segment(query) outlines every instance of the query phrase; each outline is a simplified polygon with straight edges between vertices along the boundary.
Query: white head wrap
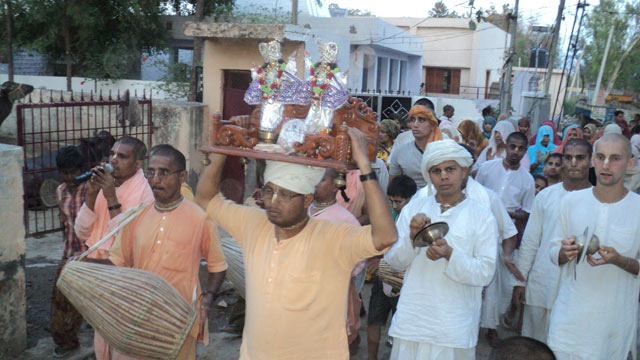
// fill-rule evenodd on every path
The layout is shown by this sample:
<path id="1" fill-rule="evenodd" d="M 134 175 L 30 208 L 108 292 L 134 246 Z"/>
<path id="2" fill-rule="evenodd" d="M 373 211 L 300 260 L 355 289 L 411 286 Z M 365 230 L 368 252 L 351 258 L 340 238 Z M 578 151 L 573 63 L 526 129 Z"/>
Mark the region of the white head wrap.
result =
<path id="1" fill-rule="evenodd" d="M 422 157 L 421 166 L 421 170 L 424 178 L 427 183 L 430 184 L 429 169 L 446 161 L 452 160 L 457 162 L 461 167 L 470 167 L 473 161 L 470 153 L 464 148 L 451 139 L 445 139 L 428 143 Z"/>
<path id="2" fill-rule="evenodd" d="M 265 184 L 269 182 L 275 185 L 300 194 L 313 194 L 316 186 L 323 178 L 325 170 L 324 168 L 273 161 L 266 161 L 266 166 L 264 174 L 264 180 Z"/>
<path id="3" fill-rule="evenodd" d="M 615 124 L 610 124 L 605 127 L 603 134 L 604 135 L 613 133 L 614 134 L 618 134 L 622 135 L 622 131 L 619 125 Z"/>

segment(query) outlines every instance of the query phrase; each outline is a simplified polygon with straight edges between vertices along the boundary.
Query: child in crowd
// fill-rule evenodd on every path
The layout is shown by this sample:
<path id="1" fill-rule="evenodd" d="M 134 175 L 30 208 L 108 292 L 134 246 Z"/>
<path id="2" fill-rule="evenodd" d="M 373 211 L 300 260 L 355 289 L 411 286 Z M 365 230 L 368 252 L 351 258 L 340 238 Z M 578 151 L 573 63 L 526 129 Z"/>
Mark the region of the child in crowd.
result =
<path id="1" fill-rule="evenodd" d="M 535 195 L 537 196 L 540 191 L 541 191 L 548 186 L 548 182 L 546 178 L 542 175 L 536 174 L 531 175 L 533 176 L 535 184 Z"/>
<path id="2" fill-rule="evenodd" d="M 373 283 L 369 305 L 369 309 L 367 321 L 368 345 L 368 359 L 377 359 L 378 350 L 380 339 L 381 328 L 385 326 L 389 315 L 394 313 L 398 302 L 398 294 L 391 296 L 385 294 L 382 281 L 376 276 L 372 279 Z M 398 217 L 402 209 L 411 199 L 417 190 L 417 186 L 413 179 L 405 175 L 400 175 L 393 178 L 389 184 L 387 190 L 387 194 L 391 205 L 394 221 Z M 369 260 L 368 267 L 373 267 L 377 270 L 378 264 L 382 256 L 380 256 Z"/>
<path id="3" fill-rule="evenodd" d="M 547 182 L 547 186 L 555 185 L 557 183 L 562 182 L 562 157 L 563 157 L 562 153 L 550 153 L 545 163 L 543 170 L 543 174 Z"/>
<path id="4" fill-rule="evenodd" d="M 64 247 L 61 261 L 56 272 L 54 283 L 55 284 L 68 258 L 88 248 L 74 233 L 74 224 L 76 216 L 85 200 L 87 189 L 87 181 L 77 185 L 74 181 L 75 177 L 81 175 L 84 162 L 83 154 L 77 146 L 67 146 L 59 149 L 55 159 L 57 167 L 62 176 L 63 183 L 57 187 L 56 194 L 59 210 L 59 216 L 63 229 L 63 241 Z M 50 325 L 51 333 L 56 346 L 53 356 L 57 358 L 63 357 L 79 347 L 78 331 L 83 319 L 82 317 L 60 291 L 54 286 L 52 295 Z"/>

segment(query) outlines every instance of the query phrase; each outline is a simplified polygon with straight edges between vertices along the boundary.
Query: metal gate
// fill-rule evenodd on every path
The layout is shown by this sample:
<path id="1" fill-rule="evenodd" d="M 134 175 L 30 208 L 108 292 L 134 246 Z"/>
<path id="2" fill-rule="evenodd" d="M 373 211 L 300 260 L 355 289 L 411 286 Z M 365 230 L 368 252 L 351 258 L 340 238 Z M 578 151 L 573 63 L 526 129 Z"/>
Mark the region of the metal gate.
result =
<path id="1" fill-rule="evenodd" d="M 152 108 L 151 93 L 148 98 L 145 91 L 139 99 L 136 92 L 130 96 L 129 91 L 105 94 L 101 93 L 78 94 L 48 91 L 41 91 L 30 94 L 26 101 L 16 106 L 18 145 L 23 147 L 24 155 L 23 177 L 24 185 L 24 218 L 27 237 L 41 235 L 62 230 L 62 226 L 58 216 L 56 189 L 62 180 L 56 168 L 56 157 L 58 148 L 69 145 L 75 145 L 80 147 L 85 156 L 87 169 L 107 159 L 111 147 L 117 138 L 125 135 L 139 138 L 150 148 L 152 139 Z"/>

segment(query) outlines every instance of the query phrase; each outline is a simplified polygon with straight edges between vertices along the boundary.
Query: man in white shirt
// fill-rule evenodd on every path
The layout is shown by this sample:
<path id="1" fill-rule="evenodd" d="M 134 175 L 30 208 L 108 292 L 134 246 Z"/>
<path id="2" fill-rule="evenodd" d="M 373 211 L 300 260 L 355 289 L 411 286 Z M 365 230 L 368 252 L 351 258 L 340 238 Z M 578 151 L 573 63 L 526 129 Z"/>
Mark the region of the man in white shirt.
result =
<path id="1" fill-rule="evenodd" d="M 640 223 L 636 220 L 640 212 L 640 195 L 628 191 L 623 184 L 624 174 L 634 166 L 629 140 L 620 134 L 606 134 L 596 142 L 592 161 L 598 181 L 595 187 L 572 192 L 566 195 L 561 202 L 559 225 L 555 229 L 549 252 L 551 260 L 561 268 L 558 294 L 552 309 L 547 342 L 558 359 L 627 359 L 633 347 L 637 323 L 638 295 L 640 288 L 638 277 L 640 250 Z M 584 256 L 576 244 L 584 242 L 584 250 L 596 239 L 600 239 L 597 254 Z"/>
<path id="2" fill-rule="evenodd" d="M 507 149 L 507 155 L 502 159 L 496 159 L 488 161 L 482 164 L 475 179 L 483 185 L 493 190 L 499 195 L 510 215 L 514 220 L 519 219 L 526 221 L 531 210 L 535 195 L 535 187 L 534 180 L 528 170 L 520 166 L 520 161 L 525 154 L 528 145 L 525 134 L 517 132 L 510 134 L 506 141 Z"/>
<path id="3" fill-rule="evenodd" d="M 506 156 L 502 159 L 496 159 L 485 162 L 480 167 L 476 177 L 476 181 L 497 193 L 514 222 L 518 221 L 522 223 L 526 222 L 532 207 L 535 194 L 535 184 L 532 176 L 527 169 L 520 166 L 520 161 L 527 151 L 528 143 L 526 136 L 518 132 L 513 132 L 506 138 Z M 495 300 L 488 296 L 484 305 L 492 311 L 483 311 L 488 319 L 490 313 L 495 313 L 494 307 L 497 307 L 498 314 L 504 312 L 508 305 L 509 295 L 515 282 L 514 275 L 519 281 L 525 280 L 515 267 L 513 252 L 516 246 L 516 238 L 512 237 L 503 241 L 500 251 L 496 277 L 498 281 L 493 285 L 499 288 L 490 290 L 498 294 Z M 494 346 L 498 341 L 497 326 L 494 321 L 486 321 L 482 324 L 488 328 L 487 338 Z"/>
<path id="4" fill-rule="evenodd" d="M 592 147 L 588 142 L 582 139 L 570 139 L 563 149 L 563 160 L 562 164 L 564 181 L 546 188 L 539 193 L 535 199 L 532 212 L 527 224 L 518 254 L 517 267 L 527 280 L 526 287 L 524 282 L 518 282 L 513 289 L 513 303 L 525 303 L 522 327 L 522 336 L 530 337 L 543 342 L 547 340 L 550 316 L 553 303 L 555 299 L 560 273 L 560 269 L 549 260 L 549 252 L 550 240 L 560 215 L 560 202 L 564 196 L 570 192 L 591 187 L 588 179 L 591 160 Z"/>
<path id="5" fill-rule="evenodd" d="M 465 196 L 462 188 L 472 162 L 471 154 L 453 141 L 449 139 L 428 143 L 421 165 L 424 178 L 435 187 L 435 195 L 420 198 L 410 209 L 404 208 L 396 224 L 399 232 L 399 242 L 383 256 L 394 269 L 406 271 L 397 311 L 393 319 L 389 334 L 394 337 L 391 359 L 475 359 L 483 287 L 489 283 L 495 270 L 497 226 L 490 209 L 478 202 Z M 419 230 L 429 223 L 443 221 L 449 225 L 449 231 L 442 240 L 437 238 L 429 248 L 413 248 L 411 240 Z"/>
<path id="6" fill-rule="evenodd" d="M 451 105 L 448 104 L 443 107 L 443 114 L 440 116 L 439 120 L 442 121 L 448 121 L 453 122 L 454 111 L 455 111 L 454 107 Z"/>

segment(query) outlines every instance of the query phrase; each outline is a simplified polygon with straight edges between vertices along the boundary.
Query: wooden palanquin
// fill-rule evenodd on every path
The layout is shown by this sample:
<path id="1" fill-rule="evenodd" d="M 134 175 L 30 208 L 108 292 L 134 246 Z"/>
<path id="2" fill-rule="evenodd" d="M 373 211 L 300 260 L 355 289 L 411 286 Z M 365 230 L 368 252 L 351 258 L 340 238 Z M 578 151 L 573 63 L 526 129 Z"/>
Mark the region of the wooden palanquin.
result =
<path id="1" fill-rule="evenodd" d="M 349 97 L 348 102 L 334 112 L 331 132 L 327 134 L 306 135 L 304 141 L 295 145 L 296 154 L 289 155 L 280 153 L 273 153 L 253 150 L 258 143 L 258 128 L 260 113 L 259 108 L 254 110 L 247 123 L 239 121 L 222 120 L 219 114 L 214 115 L 211 131 L 211 146 L 202 146 L 201 151 L 205 153 L 218 153 L 235 156 L 279 161 L 344 170 L 354 168 L 355 164 L 351 160 L 351 153 L 350 140 L 347 133 L 348 127 L 355 127 L 367 136 L 369 159 L 373 162 L 376 156 L 378 131 L 377 114 L 364 104 L 360 98 Z M 309 110 L 310 106 L 296 105 L 285 105 L 283 119 L 294 118 L 305 119 Z"/>

